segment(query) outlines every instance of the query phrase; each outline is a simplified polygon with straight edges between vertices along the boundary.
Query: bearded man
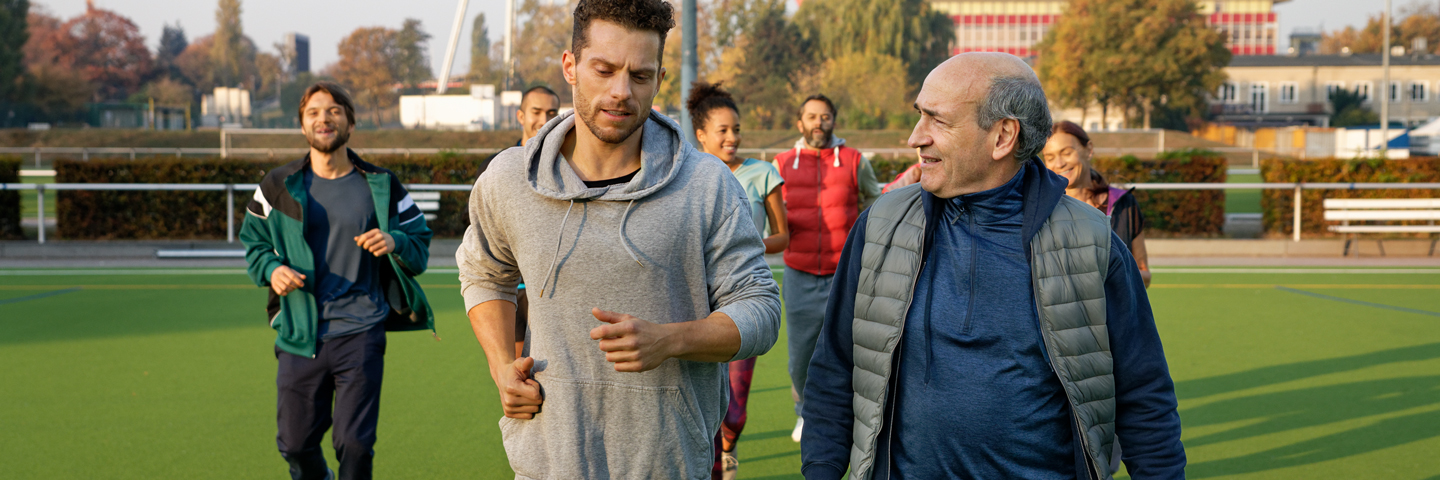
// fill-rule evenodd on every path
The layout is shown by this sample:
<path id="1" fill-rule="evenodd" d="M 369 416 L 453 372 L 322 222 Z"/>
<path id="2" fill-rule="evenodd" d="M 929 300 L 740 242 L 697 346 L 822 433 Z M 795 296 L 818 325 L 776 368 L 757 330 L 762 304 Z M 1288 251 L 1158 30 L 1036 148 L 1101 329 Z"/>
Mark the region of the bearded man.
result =
<path id="1" fill-rule="evenodd" d="M 271 326 L 277 330 L 278 447 L 294 480 L 333 479 L 319 445 L 326 431 L 333 424 L 333 443 L 342 479 L 371 479 L 387 330 L 434 330 L 434 316 L 415 277 L 426 270 L 432 233 L 418 207 L 392 172 L 365 162 L 345 146 L 354 128 L 354 104 L 340 86 L 321 82 L 308 88 L 300 101 L 299 118 L 310 149 L 308 156 L 267 172 L 248 207 L 240 237 L 245 246 L 249 276 L 260 286 L 270 288 L 267 311 Z"/>

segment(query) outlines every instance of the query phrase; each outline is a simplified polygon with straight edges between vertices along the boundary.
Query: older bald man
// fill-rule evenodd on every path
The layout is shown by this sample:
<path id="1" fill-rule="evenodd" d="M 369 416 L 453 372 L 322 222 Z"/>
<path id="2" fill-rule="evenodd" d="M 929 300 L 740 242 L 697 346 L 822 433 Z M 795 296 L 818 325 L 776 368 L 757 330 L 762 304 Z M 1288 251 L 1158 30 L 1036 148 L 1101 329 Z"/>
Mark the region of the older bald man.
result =
<path id="1" fill-rule="evenodd" d="M 1045 96 L 1033 71 L 1017 57 L 1003 54 L 977 53 L 956 56 L 935 69 L 926 80 L 914 106 L 922 114 L 908 143 L 921 152 L 921 182 L 889 193 L 858 219 L 846 244 L 807 381 L 802 444 L 803 473 L 807 479 L 836 479 L 849 469 L 852 479 L 940 478 L 1109 479 L 1117 432 L 1132 479 L 1183 478 L 1185 461 L 1172 382 L 1139 272 L 1123 242 L 1113 236 L 1103 213 L 1065 195 L 1066 180 L 1048 171 L 1037 158 L 1052 128 Z"/>

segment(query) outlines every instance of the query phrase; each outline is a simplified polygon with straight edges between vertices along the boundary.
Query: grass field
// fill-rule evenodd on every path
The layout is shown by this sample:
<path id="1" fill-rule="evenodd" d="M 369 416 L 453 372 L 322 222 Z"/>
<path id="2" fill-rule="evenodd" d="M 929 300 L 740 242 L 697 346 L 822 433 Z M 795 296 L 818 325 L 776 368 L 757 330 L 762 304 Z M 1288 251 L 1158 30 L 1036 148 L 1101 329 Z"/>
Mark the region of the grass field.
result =
<path id="1" fill-rule="evenodd" d="M 285 467 L 275 450 L 273 335 L 262 314 L 264 294 L 236 270 L 114 271 L 0 270 L 0 441 L 0 478 L 280 478 Z M 1374 273 L 1340 270 L 1281 270 L 1307 273 L 1240 273 L 1232 269 L 1159 270 L 1150 295 L 1177 387 L 1192 478 L 1279 479 L 1304 478 L 1440 479 L 1440 309 L 1440 270 Z M 510 475 L 496 424 L 500 410 L 481 353 L 465 321 L 454 275 L 438 272 L 421 277 L 438 312 L 439 343 L 426 333 L 400 333 L 390 336 L 376 470 L 379 478 L 505 478 Z M 748 425 L 740 444 L 741 478 L 799 478 L 799 447 L 787 437 L 793 425 L 783 339 L 758 362 Z"/>

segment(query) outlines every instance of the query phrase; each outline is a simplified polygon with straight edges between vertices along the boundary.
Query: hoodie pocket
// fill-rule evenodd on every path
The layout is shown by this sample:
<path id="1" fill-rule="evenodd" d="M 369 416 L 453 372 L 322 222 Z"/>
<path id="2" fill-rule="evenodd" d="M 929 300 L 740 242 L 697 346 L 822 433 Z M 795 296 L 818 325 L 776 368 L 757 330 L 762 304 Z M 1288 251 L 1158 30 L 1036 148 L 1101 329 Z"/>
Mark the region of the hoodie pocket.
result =
<path id="1" fill-rule="evenodd" d="M 602 381 L 537 377 L 544 390 L 545 398 L 541 413 L 529 420 L 502 418 L 499 423 L 506 452 L 512 468 L 518 476 L 532 478 L 709 478 L 713 446 L 689 401 L 677 386 L 641 386 Z"/>

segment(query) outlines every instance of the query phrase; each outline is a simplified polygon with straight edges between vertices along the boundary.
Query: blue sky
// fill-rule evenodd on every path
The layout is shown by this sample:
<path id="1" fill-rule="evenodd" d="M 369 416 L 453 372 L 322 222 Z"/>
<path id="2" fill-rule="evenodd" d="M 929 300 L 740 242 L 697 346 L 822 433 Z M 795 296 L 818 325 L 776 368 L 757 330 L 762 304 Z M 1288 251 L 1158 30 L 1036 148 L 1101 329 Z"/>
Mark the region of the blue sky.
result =
<path id="1" fill-rule="evenodd" d="M 311 0 L 242 0 L 242 20 L 245 31 L 263 50 L 268 50 L 288 32 L 306 33 L 311 39 L 311 68 L 317 70 L 336 60 L 339 41 L 356 28 L 375 25 L 398 28 L 407 17 L 418 18 L 433 37 L 430 46 L 432 69 L 440 69 L 457 4 L 457 0 L 352 0 L 343 2 Z M 151 48 L 157 44 L 165 23 L 179 23 L 191 39 L 214 32 L 216 2 L 212 0 L 94 0 L 97 7 L 114 10 L 136 21 Z M 1382 0 L 1291 0 L 1275 7 L 1279 17 L 1281 37 L 1279 50 L 1284 52 L 1290 31 L 1296 26 L 1321 27 L 1331 30 L 1350 25 L 1361 26 L 1368 16 L 1379 12 L 1383 5 Z M 467 71 L 470 21 L 476 13 L 485 12 L 493 42 L 503 37 L 504 0 L 470 0 L 461 40 L 461 47 L 453 72 Z M 42 6 L 61 18 L 67 18 L 85 11 L 85 0 L 32 0 L 32 4 Z M 1405 0 L 1395 0 L 1395 10 L 1412 3 Z M 1439 4 L 1440 0 L 1427 0 Z"/>

